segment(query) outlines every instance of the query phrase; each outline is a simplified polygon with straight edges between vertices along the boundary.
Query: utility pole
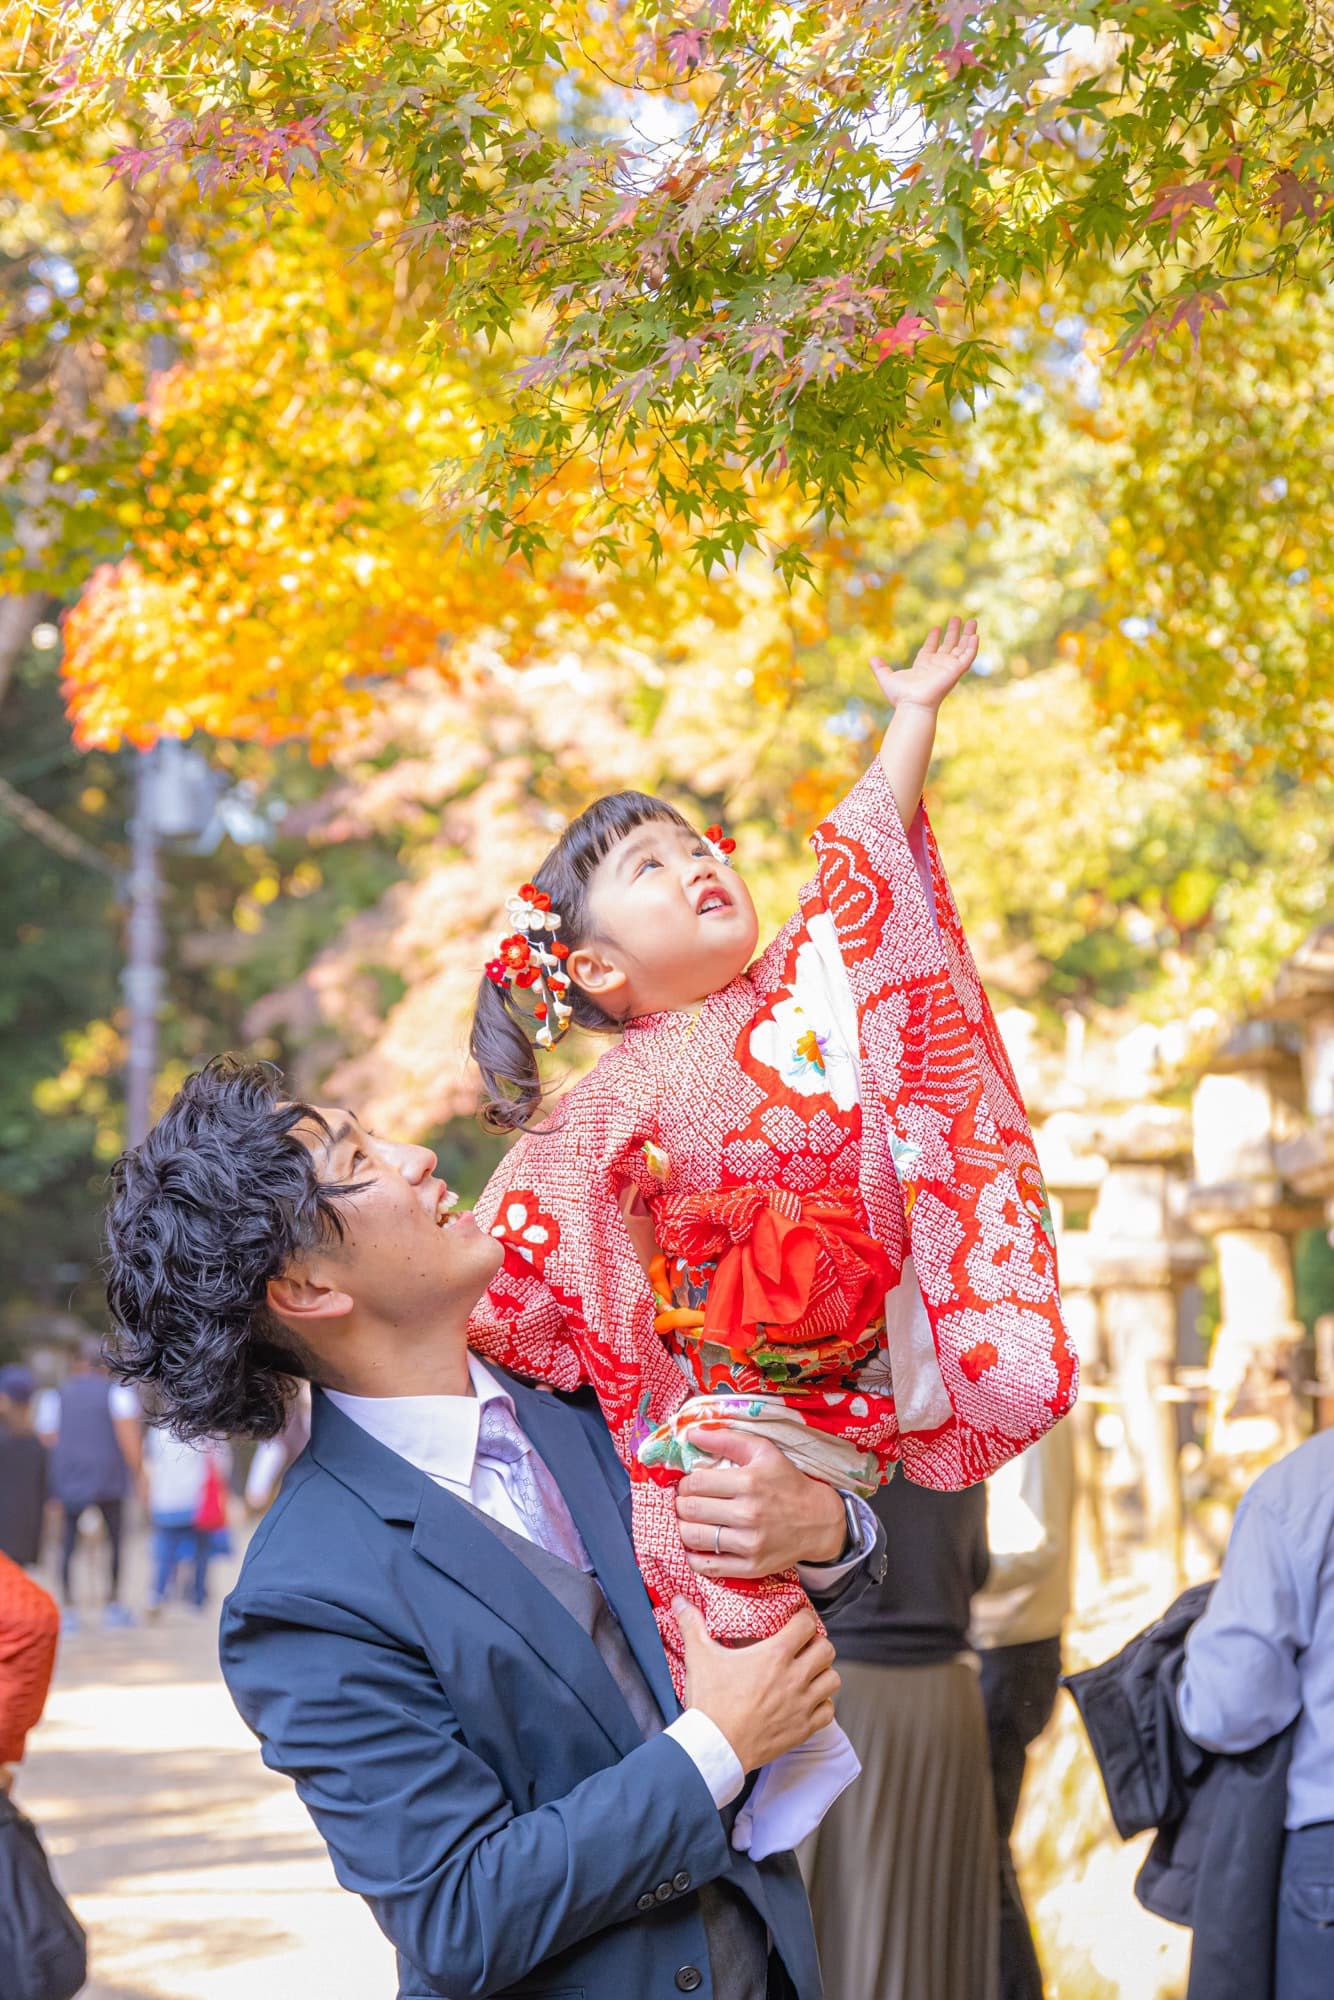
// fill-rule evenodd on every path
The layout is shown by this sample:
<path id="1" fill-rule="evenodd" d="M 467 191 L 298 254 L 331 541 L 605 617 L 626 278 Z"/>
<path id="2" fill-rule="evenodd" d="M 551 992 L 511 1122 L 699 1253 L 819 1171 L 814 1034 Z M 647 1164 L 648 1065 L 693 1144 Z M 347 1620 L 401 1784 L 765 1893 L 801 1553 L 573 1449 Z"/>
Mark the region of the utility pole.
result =
<path id="1" fill-rule="evenodd" d="M 161 912 L 162 880 L 155 792 L 156 749 L 138 752 L 135 776 L 135 801 L 131 829 L 131 864 L 127 881 L 128 910 L 126 963 L 122 981 L 128 1017 L 128 1047 L 126 1072 L 127 1144 L 134 1148 L 146 1137 L 151 1125 L 151 1098 L 158 1065 L 158 1023 L 163 991 L 163 932 Z"/>

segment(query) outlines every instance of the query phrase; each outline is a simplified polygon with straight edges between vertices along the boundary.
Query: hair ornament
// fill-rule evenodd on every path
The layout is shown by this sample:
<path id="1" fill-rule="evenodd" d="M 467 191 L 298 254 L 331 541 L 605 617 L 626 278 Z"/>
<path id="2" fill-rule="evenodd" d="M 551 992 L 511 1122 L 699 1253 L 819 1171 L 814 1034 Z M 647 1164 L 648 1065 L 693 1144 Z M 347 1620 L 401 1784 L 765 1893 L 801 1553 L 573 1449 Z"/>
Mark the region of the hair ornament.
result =
<path id="1" fill-rule="evenodd" d="M 562 922 L 558 913 L 552 910 L 550 895 L 529 882 L 507 900 L 506 911 L 514 930 L 502 939 L 496 956 L 484 965 L 485 977 L 512 995 L 516 989 L 539 989 L 533 1012 L 538 1025 L 535 1038 L 539 1045 L 550 1048 L 566 1033 L 573 1010 L 568 1000 L 569 980 L 563 966 L 570 949 L 554 937 Z"/>
<path id="2" fill-rule="evenodd" d="M 736 841 L 724 835 L 721 825 L 715 824 L 704 829 L 703 840 L 713 859 L 721 866 L 731 867 L 730 857 L 736 850 Z"/>

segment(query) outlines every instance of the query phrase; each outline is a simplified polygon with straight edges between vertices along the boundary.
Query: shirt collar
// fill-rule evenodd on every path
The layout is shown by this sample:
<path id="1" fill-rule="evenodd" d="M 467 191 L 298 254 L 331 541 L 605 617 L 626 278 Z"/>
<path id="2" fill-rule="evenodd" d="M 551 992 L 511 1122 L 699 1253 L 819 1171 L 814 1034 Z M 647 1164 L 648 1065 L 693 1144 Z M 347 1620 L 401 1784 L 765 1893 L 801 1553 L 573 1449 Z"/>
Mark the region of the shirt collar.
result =
<path id="1" fill-rule="evenodd" d="M 513 1414 L 514 1402 L 504 1387 L 471 1352 L 468 1357 L 471 1395 L 430 1395 L 374 1398 L 354 1396 L 330 1390 L 324 1392 L 335 1406 L 383 1445 L 432 1478 L 442 1479 L 467 1491 L 473 1484 L 482 1405 L 495 1399 L 506 1404 Z"/>

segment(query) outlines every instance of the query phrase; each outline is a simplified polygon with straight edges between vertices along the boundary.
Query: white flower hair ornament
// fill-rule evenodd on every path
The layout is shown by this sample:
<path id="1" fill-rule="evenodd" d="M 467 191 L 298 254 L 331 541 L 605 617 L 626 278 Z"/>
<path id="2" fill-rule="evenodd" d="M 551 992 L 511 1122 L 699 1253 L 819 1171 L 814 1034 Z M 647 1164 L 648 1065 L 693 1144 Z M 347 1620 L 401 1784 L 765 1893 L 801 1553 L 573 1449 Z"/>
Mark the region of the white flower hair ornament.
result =
<path id="1" fill-rule="evenodd" d="M 554 937 L 562 922 L 558 913 L 552 910 L 550 895 L 529 883 L 507 901 L 506 910 L 514 930 L 502 940 L 496 956 L 485 964 L 485 975 L 498 987 L 512 994 L 517 989 L 538 988 L 533 1014 L 537 1023 L 535 1039 L 540 1046 L 551 1049 L 568 1030 L 573 1010 L 568 999 L 570 981 L 563 967 L 570 949 Z"/>

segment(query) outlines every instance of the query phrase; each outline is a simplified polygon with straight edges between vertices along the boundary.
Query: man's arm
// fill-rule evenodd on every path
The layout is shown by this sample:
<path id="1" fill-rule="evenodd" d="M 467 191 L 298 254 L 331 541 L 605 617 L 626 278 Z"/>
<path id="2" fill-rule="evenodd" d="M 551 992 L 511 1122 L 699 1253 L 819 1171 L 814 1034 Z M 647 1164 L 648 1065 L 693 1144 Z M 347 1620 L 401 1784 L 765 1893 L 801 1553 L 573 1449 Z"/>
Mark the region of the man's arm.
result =
<path id="1" fill-rule="evenodd" d="M 1311 1641 L 1313 1580 L 1304 1588 L 1289 1562 L 1286 1537 L 1263 1503 L 1250 1494 L 1239 1506 L 1222 1570 L 1204 1613 L 1189 1633 L 1178 1694 L 1178 1711 L 1187 1734 L 1208 1750 L 1238 1754 L 1267 1741 L 1294 1720 L 1302 1704 L 1297 1658 Z"/>
<path id="2" fill-rule="evenodd" d="M 110 1390 L 109 1407 L 116 1439 L 126 1464 L 136 1484 L 141 1482 L 144 1470 L 143 1430 L 142 1411 L 137 1392 L 131 1387 L 115 1383 Z"/>
<path id="3" fill-rule="evenodd" d="M 219 1640 L 224 1677 L 243 1717 L 260 1740 L 266 1764 L 292 1777 L 329 1849 L 340 1883 L 366 1898 L 386 1935 L 448 2000 L 478 2000 L 511 1987 L 553 1956 L 610 1924 L 633 1921 L 659 1886 L 685 1876 L 690 1891 L 723 1873 L 731 1857 L 724 1824 L 704 1778 L 687 1752 L 664 1732 L 548 1804 L 517 1814 L 490 1766 L 469 1749 L 430 1662 L 348 1609 L 287 1591 L 229 1599 Z M 723 1732 L 744 1769 L 752 1769 L 803 1740 L 832 1715 L 832 1649 L 805 1613 L 782 1632 L 741 1653 L 687 1630 L 687 1700 Z"/>
<path id="4" fill-rule="evenodd" d="M 879 754 L 905 828 L 910 827 L 919 807 L 931 759 L 940 704 L 974 662 L 978 650 L 977 621 L 950 618 L 943 637 L 939 628 L 933 627 L 910 668 L 895 672 L 876 658 L 871 663 L 878 685 L 895 710 Z"/>

